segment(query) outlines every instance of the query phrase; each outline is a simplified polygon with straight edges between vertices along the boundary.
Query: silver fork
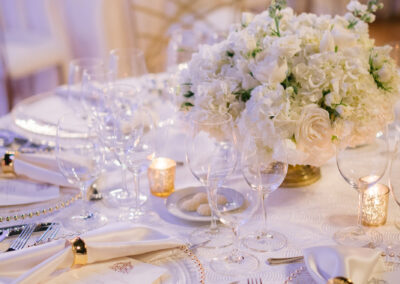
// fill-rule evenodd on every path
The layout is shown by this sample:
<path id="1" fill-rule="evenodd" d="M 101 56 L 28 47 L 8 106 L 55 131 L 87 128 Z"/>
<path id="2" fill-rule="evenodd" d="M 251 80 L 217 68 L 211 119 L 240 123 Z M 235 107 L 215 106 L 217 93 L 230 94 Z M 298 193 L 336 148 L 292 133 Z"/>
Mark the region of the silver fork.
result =
<path id="1" fill-rule="evenodd" d="M 53 239 L 57 234 L 60 228 L 60 224 L 58 223 L 52 223 L 42 235 L 37 239 L 33 245 L 35 246 L 49 241 Z"/>
<path id="2" fill-rule="evenodd" d="M 262 284 L 262 279 L 260 278 L 256 279 L 258 278 L 248 278 L 247 280 L 247 284 Z"/>
<path id="3" fill-rule="evenodd" d="M 22 249 L 25 245 L 29 239 L 33 232 L 36 227 L 36 224 L 30 224 L 24 227 L 24 228 L 18 237 L 18 238 L 13 241 L 10 246 L 7 250 L 7 252 L 9 251 L 13 251 Z"/>

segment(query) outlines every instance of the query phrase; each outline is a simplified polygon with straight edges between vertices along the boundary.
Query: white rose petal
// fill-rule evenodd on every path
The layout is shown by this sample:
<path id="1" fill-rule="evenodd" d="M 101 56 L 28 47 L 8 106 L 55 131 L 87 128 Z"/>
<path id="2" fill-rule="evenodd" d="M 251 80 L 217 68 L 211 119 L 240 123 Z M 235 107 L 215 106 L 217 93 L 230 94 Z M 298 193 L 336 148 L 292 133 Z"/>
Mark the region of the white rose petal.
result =
<path id="1" fill-rule="evenodd" d="M 254 65 L 250 66 L 250 68 L 255 78 L 262 83 L 268 83 L 272 85 L 276 85 L 277 83 L 281 83 L 286 77 L 286 75 L 288 68 L 286 60 L 276 59 L 270 56 L 268 56 L 261 61 Z"/>
<path id="2" fill-rule="evenodd" d="M 331 52 L 335 50 L 335 44 L 334 39 L 330 31 L 325 31 L 320 43 L 320 52 Z"/>

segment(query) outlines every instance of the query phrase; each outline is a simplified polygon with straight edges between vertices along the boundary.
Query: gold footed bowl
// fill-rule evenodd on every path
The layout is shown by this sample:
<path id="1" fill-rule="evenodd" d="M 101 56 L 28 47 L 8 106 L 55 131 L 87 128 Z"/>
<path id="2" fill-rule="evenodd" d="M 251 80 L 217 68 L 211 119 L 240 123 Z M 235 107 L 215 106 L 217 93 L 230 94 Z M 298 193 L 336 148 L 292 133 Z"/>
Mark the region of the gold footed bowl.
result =
<path id="1" fill-rule="evenodd" d="M 308 165 L 289 165 L 287 174 L 281 186 L 284 187 L 301 187 L 310 185 L 314 183 L 320 179 L 321 177 L 320 169 L 321 168 Z"/>

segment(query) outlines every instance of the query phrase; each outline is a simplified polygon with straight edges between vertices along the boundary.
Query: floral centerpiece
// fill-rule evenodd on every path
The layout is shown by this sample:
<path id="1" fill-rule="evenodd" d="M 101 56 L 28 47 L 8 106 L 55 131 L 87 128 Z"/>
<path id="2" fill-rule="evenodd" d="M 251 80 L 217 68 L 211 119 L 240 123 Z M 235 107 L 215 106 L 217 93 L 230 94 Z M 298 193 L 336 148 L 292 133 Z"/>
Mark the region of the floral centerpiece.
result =
<path id="1" fill-rule="evenodd" d="M 321 166 L 335 154 L 335 139 L 346 136 L 350 145 L 356 145 L 364 142 L 383 126 L 393 119 L 393 106 L 399 95 L 399 76 L 395 62 L 390 58 L 390 46 L 377 47 L 369 36 L 368 24 L 375 20 L 374 12 L 383 6 L 376 1 L 369 1 L 367 6 L 352 0 L 347 7 L 349 12 L 343 16 L 305 14 L 296 15 L 291 8 L 285 7 L 285 1 L 275 0 L 267 11 L 257 15 L 247 13 L 243 14 L 241 23 L 233 26 L 226 39 L 215 45 L 203 45 L 179 75 L 179 93 L 181 107 L 188 109 L 196 108 L 223 113 L 227 112 L 231 114 L 239 130 L 243 135 L 252 132 L 262 135 L 266 148 L 277 140 L 284 141 L 290 164 Z"/>

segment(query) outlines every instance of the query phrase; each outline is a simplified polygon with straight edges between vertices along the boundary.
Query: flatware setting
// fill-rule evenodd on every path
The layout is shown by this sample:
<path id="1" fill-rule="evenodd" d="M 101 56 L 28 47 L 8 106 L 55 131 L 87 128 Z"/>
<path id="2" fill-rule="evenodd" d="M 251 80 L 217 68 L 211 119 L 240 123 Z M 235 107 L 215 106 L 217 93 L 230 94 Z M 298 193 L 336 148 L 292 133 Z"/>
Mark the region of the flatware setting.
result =
<path id="1" fill-rule="evenodd" d="M 24 224 L 11 226 L 0 228 L 0 242 L 4 241 L 7 237 L 18 235 L 18 237 L 12 241 L 9 247 L 6 252 L 12 251 L 19 250 L 25 247 L 31 237 L 33 233 L 39 232 L 43 232 L 40 237 L 36 239 L 32 245 L 34 246 L 50 241 L 56 237 L 61 227 L 60 223 L 32 223 L 30 224 Z"/>
<path id="2" fill-rule="evenodd" d="M 25 226 L 20 235 L 12 242 L 10 246 L 6 251 L 6 252 L 18 250 L 22 249 L 24 247 L 31 236 L 36 226 L 36 224 L 28 224 L 30 225 Z"/>

